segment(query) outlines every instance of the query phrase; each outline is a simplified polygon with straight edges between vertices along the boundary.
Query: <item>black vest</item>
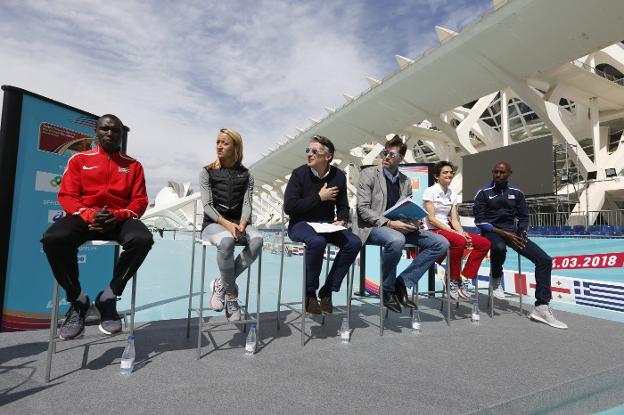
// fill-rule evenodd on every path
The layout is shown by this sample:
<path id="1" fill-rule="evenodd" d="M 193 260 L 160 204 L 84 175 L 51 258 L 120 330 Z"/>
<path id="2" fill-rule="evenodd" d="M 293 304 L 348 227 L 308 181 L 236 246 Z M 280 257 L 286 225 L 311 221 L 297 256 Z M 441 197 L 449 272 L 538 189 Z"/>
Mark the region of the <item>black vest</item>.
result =
<path id="1" fill-rule="evenodd" d="M 236 222 L 240 220 L 242 212 L 243 199 L 249 183 L 249 172 L 243 165 L 232 168 L 206 169 L 209 175 L 209 178 L 214 208 L 219 214 L 229 221 Z M 204 214 L 203 227 L 214 222 L 205 214 Z"/>

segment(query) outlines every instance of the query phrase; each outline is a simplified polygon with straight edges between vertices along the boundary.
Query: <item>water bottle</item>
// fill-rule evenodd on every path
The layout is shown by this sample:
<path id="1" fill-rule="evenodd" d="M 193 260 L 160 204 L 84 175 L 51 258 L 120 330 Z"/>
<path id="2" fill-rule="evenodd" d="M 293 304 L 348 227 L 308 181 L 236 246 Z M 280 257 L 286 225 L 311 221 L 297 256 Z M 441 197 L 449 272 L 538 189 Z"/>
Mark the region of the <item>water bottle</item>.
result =
<path id="1" fill-rule="evenodd" d="M 249 332 L 247 338 L 246 337 L 245 354 L 247 356 L 253 356 L 256 350 L 256 324 L 254 323 L 255 324 L 251 324 Z"/>
<path id="2" fill-rule="evenodd" d="M 134 365 L 135 357 L 135 347 L 134 343 L 135 339 L 135 336 L 131 335 L 128 338 L 128 342 L 122 354 L 120 368 L 120 373 L 124 376 L 129 376 L 132 374 Z"/>
<path id="3" fill-rule="evenodd" d="M 471 319 L 472 323 L 477 324 L 479 323 L 480 317 L 480 313 L 478 303 L 476 300 L 473 304 L 471 316 Z"/>
<path id="4" fill-rule="evenodd" d="M 412 313 L 411 328 L 411 333 L 417 335 L 421 333 L 421 321 L 418 309 L 414 309 Z"/>
<path id="5" fill-rule="evenodd" d="M 339 333 L 341 338 L 341 342 L 344 344 L 348 344 L 350 340 L 350 330 L 348 317 L 343 317 L 342 322 Z"/>

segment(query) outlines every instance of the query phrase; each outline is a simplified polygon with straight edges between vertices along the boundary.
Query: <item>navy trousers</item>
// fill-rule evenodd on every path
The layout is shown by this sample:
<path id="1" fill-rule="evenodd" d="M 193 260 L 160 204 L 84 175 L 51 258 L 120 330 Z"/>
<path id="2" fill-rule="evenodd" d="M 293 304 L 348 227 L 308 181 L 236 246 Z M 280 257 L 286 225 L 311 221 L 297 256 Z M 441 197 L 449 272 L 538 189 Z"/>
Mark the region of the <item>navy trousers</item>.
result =
<path id="1" fill-rule="evenodd" d="M 339 291 L 341 286 L 342 281 L 348 272 L 349 268 L 357 256 L 361 247 L 361 240 L 349 230 L 344 230 L 336 232 L 319 234 L 306 222 L 299 222 L 288 228 L 288 235 L 292 241 L 301 242 L 306 243 L 306 290 L 308 295 L 315 295 L 319 285 L 319 276 L 321 272 L 323 264 L 323 256 L 327 243 L 332 243 L 341 249 L 334 260 L 330 271 L 325 286 L 335 292 Z"/>
<path id="2" fill-rule="evenodd" d="M 485 237 L 491 242 L 490 254 L 492 277 L 497 278 L 501 278 L 503 273 L 503 267 L 506 257 L 507 246 L 509 246 L 522 256 L 530 260 L 535 266 L 536 292 L 535 290 L 536 305 L 548 304 L 551 298 L 551 280 L 552 258 L 547 254 L 536 244 L 529 239 L 522 250 L 517 249 L 501 236 L 493 232 L 487 232 L 482 234 Z"/>

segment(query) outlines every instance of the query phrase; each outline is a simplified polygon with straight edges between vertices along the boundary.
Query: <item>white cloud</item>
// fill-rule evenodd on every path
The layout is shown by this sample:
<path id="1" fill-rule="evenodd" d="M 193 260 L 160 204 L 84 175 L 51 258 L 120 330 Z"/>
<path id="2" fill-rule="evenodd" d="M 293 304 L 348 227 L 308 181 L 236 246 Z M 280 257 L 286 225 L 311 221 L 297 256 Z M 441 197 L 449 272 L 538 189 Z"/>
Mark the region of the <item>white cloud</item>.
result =
<path id="1" fill-rule="evenodd" d="M 364 3 L 247 1 L 170 3 L 71 1 L 49 2 L 3 2 L 0 6 L 0 53 L 3 63 L 0 67 L 0 82 L 21 87 L 94 113 L 114 112 L 131 127 L 129 153 L 144 163 L 151 196 L 169 180 L 197 182 L 199 168 L 214 159 L 214 138 L 218 129 L 226 126 L 241 131 L 245 141 L 245 162 L 249 165 L 258 158 L 260 152 L 293 133 L 296 126 L 306 127 L 308 117 L 323 117 L 323 106 L 341 106 L 343 91 L 355 95 L 367 88 L 364 76 L 371 74 L 382 78 L 392 55 L 378 57 L 359 36 L 364 20 L 369 21 Z"/>

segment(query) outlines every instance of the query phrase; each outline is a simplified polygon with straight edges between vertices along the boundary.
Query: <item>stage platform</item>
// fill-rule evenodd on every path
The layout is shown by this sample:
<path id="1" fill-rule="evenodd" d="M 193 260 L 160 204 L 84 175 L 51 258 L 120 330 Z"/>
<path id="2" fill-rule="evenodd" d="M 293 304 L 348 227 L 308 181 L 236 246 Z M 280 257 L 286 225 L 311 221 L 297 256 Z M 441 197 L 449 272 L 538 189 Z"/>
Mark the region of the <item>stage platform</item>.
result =
<path id="1" fill-rule="evenodd" d="M 420 335 L 410 334 L 408 313 L 391 314 L 383 337 L 378 336 L 378 310 L 368 305 L 353 308 L 351 344 L 343 345 L 336 335 L 341 320 L 339 315 L 328 316 L 323 327 L 317 317 L 311 327 L 313 337 L 300 347 L 299 319 L 291 313 L 283 313 L 286 324 L 277 332 L 274 313 L 262 314 L 261 338 L 264 344 L 253 358 L 244 356 L 245 334 L 230 325 L 204 339 L 203 357 L 196 361 L 196 322 L 194 318 L 190 339 L 185 338 L 186 320 L 157 321 L 143 324 L 136 330 L 137 365 L 135 373 L 127 379 L 118 374 L 125 337 L 85 339 L 60 343 L 52 367 L 52 381 L 48 384 L 43 382 L 48 331 L 0 333 L 0 414 L 7 414 L 202 414 L 225 413 L 252 414 L 365 413 L 410 414 L 527 414 L 531 413 L 578 414 L 595 413 L 624 404 L 624 328 L 621 323 L 558 311 L 557 316 L 569 325 L 569 330 L 557 330 L 519 315 L 517 303 L 509 303 L 491 319 L 482 307 L 481 324 L 470 323 L 470 308 L 463 304 L 448 327 L 437 307 L 439 302 L 426 300 L 422 311 L 423 329 Z M 86 332 L 97 333 L 97 327 L 90 326 Z"/>

